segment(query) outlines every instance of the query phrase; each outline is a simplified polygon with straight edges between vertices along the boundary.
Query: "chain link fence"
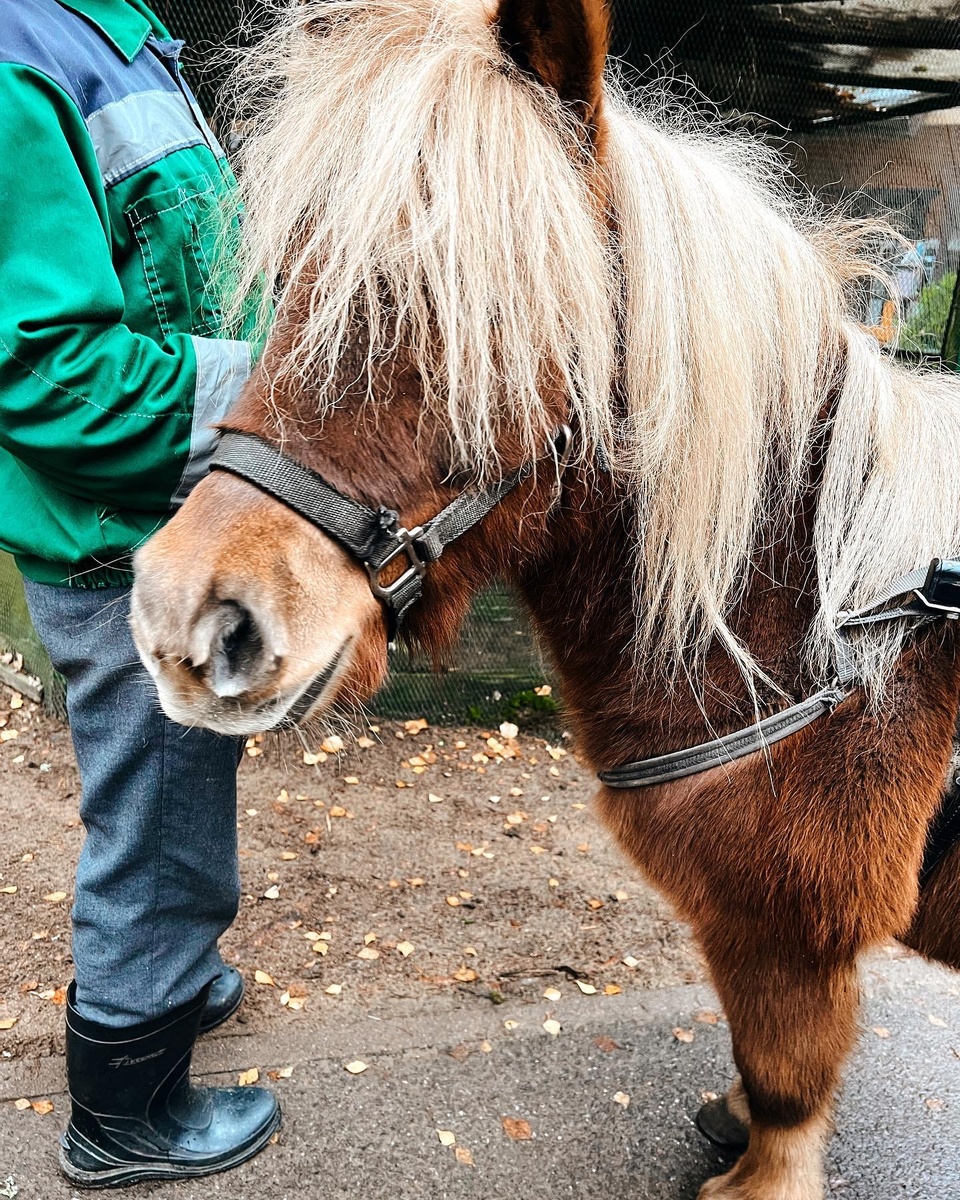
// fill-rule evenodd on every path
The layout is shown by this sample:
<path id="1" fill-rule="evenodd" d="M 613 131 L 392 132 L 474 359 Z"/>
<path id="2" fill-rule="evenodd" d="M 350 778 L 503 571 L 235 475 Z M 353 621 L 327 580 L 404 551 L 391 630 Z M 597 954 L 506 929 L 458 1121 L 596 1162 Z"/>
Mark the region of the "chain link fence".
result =
<path id="1" fill-rule="evenodd" d="M 837 47 L 817 46 L 817 4 L 787 6 L 715 0 L 613 0 L 613 49 L 629 82 L 668 79 L 668 88 L 708 110 L 722 109 L 773 133 L 794 157 L 801 177 L 814 189 L 831 188 L 833 197 L 855 192 L 870 209 L 896 212 L 915 250 L 899 265 L 905 310 L 920 349 L 934 356 L 942 339 L 960 349 L 960 312 L 951 297 L 960 258 L 960 107 L 948 113 L 934 83 L 916 71 L 913 83 L 888 87 L 882 37 L 866 32 L 867 47 L 841 61 L 816 57 Z M 382 715 L 483 720 L 552 707 L 554 699 L 534 692 L 547 676 L 519 607 L 504 590 L 484 593 L 475 604 L 451 664 L 438 673 L 400 652 L 394 655 L 391 683 L 370 706 Z M 269 23 L 269 0 L 152 0 L 155 9 L 176 37 L 185 38 L 184 66 L 203 108 L 222 129 L 230 124 L 221 93 L 238 48 L 250 42 Z M 63 713 L 63 690 L 30 625 L 19 577 L 10 557 L 0 555 L 0 680 L 15 681 L 23 688 L 41 687 L 48 709 Z M 888 19 L 907 23 L 918 0 L 890 0 Z M 843 10 L 860 30 L 859 7 L 877 14 L 879 8 L 853 0 Z M 881 333 L 886 315 L 880 310 L 867 316 Z M 936 44 L 952 45 L 946 25 Z M 749 264 L 744 263 L 744 284 L 749 285 Z M 765 122 L 755 117 L 759 111 L 774 119 Z M 795 28 L 770 23 L 794 21 Z"/>

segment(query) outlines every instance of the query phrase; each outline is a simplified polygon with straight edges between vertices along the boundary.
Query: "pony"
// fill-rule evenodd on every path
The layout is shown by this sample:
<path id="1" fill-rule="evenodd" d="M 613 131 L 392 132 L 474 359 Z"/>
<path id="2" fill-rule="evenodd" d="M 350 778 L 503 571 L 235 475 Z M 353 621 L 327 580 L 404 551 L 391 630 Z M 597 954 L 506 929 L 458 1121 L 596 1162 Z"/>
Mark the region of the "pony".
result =
<path id="1" fill-rule="evenodd" d="M 391 626 L 437 659 L 451 643 L 478 589 L 504 579 L 518 592 L 555 670 L 583 759 L 599 772 L 731 733 L 829 685 L 842 650 L 849 682 L 844 697 L 817 721 L 748 755 L 645 788 L 600 787 L 595 806 L 626 852 L 694 931 L 728 1016 L 738 1077 L 723 1106 L 749 1143 L 729 1172 L 704 1183 L 700 1200 L 813 1200 L 824 1192 L 822 1160 L 833 1095 L 856 1034 L 859 956 L 892 936 L 949 965 L 960 966 L 960 850 L 948 852 L 922 889 L 917 881 L 929 825 L 941 807 L 960 695 L 954 623 L 892 620 L 843 633 L 842 614 L 869 603 L 894 575 L 960 552 L 960 387 L 955 380 L 899 366 L 855 320 L 856 281 L 871 273 L 872 231 L 803 201 L 774 153 L 745 135 L 706 127 L 652 91 L 629 98 L 606 66 L 608 19 L 602 0 L 335 0 L 290 4 L 248 62 L 240 172 L 246 212 L 236 306 L 263 280 L 272 281 L 260 311 L 267 344 L 223 431 L 265 448 L 353 512 L 372 514 L 393 549 L 363 569 L 357 540 L 318 525 L 264 484 L 231 469 L 211 471 L 170 522 L 136 553 L 132 621 L 137 646 L 171 718 L 241 736 L 368 699 L 384 679 Z M 462 501 L 472 507 L 456 538 L 423 554 L 430 518 Z M 415 583 L 401 613 L 391 595 Z"/>

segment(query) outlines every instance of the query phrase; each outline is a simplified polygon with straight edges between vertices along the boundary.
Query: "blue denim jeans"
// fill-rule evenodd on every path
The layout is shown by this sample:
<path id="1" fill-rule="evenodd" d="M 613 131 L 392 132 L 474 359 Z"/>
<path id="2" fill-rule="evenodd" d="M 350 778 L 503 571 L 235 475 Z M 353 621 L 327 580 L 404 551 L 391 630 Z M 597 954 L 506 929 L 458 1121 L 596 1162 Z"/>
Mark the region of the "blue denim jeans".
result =
<path id="1" fill-rule="evenodd" d="M 78 867 L 73 912 L 73 951 L 79 1013 L 86 1019 L 117 1027 L 139 1024 L 192 999 L 223 969 L 216 942 L 235 917 L 239 901 L 236 813 L 236 772 L 243 742 L 200 729 L 189 729 L 169 721 L 161 710 L 152 681 L 137 657 L 128 625 L 130 588 L 85 590 L 27 583 L 27 599 L 33 622 L 57 669 L 66 678 L 68 716 L 82 783 L 81 817 L 87 832 Z"/>

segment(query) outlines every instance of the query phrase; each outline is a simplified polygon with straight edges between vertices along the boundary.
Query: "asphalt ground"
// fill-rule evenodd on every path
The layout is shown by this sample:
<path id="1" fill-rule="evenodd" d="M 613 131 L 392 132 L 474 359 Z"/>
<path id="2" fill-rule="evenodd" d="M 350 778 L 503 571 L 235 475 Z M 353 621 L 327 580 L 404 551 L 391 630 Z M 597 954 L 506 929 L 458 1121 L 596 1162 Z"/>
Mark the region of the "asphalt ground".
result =
<path id="1" fill-rule="evenodd" d="M 709 988 L 702 984 L 584 996 L 573 981 L 557 985 L 559 1000 L 531 994 L 496 1005 L 481 996 L 454 1011 L 435 1012 L 428 998 L 351 1013 L 349 1021 L 323 1028 L 276 1028 L 249 1033 L 234 1020 L 199 1046 L 195 1071 L 206 1083 L 236 1082 L 239 1073 L 255 1067 L 280 1096 L 285 1118 L 280 1139 L 249 1164 L 222 1175 L 188 1183 L 139 1185 L 122 1193 L 130 1199 L 230 1200 L 485 1200 L 514 1196 L 529 1200 L 693 1200 L 703 1180 L 724 1165 L 697 1134 L 692 1120 L 705 1091 L 721 1091 L 733 1073 L 727 1029 Z M 838 1106 L 837 1129 L 829 1150 L 829 1195 L 849 1200 L 953 1200 L 960 1195 L 960 977 L 892 951 L 875 956 L 865 966 L 864 1032 Z M 21 1200 L 68 1200 L 79 1195 L 56 1174 L 56 1134 L 66 1119 L 62 1058 L 50 1056 L 0 1062 L 0 1197 Z M 51 1100 L 55 1109 L 43 1115 L 12 1103 L 26 1098 Z M 267 1072 L 287 1068 L 290 1076 L 270 1083 Z M 367 1068 L 354 1076 L 344 1066 L 359 1060 Z M 543 1029 L 545 1018 L 560 1022 L 555 1036 Z"/>

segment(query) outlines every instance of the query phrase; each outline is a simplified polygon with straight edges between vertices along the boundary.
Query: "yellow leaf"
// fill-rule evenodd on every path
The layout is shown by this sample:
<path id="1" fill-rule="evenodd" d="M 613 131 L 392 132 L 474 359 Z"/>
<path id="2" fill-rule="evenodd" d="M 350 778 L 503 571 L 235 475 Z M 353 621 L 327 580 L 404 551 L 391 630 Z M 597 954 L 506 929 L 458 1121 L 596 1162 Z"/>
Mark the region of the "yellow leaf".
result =
<path id="1" fill-rule="evenodd" d="M 263 894 L 263 898 L 271 900 L 279 899 L 280 893 L 279 887 L 275 884 L 272 884 Z"/>
<path id="2" fill-rule="evenodd" d="M 0 894 L 7 894 L 12 895 L 17 893 L 17 886 L 13 885 L 6 885 L 0 889 Z"/>
<path id="3" fill-rule="evenodd" d="M 501 1123 L 505 1134 L 512 1140 L 530 1140 L 533 1136 L 531 1125 L 526 1119 L 509 1116 L 501 1116 Z"/>
<path id="4" fill-rule="evenodd" d="M 428 793 L 428 801 L 431 803 L 441 803 L 443 799 L 441 796 L 432 793 Z"/>
<path id="5" fill-rule="evenodd" d="M 353 1075 L 357 1075 L 362 1073 L 368 1069 L 368 1064 L 367 1064 L 361 1060 L 355 1060 L 345 1065 L 345 1070 Z"/>
<path id="6" fill-rule="evenodd" d="M 686 1044 L 692 1043 L 694 1039 L 694 1032 L 691 1030 L 678 1027 L 673 1029 L 673 1036 L 678 1042 Z"/>
<path id="7" fill-rule="evenodd" d="M 355 776 L 346 776 L 343 780 L 344 784 L 354 785 L 359 784 L 359 778 Z"/>
<path id="8" fill-rule="evenodd" d="M 280 855 L 281 860 L 286 861 L 291 861 L 295 860 L 298 856 L 295 852 L 289 851 L 283 851 Z"/>
<path id="9" fill-rule="evenodd" d="M 321 750 L 328 754 L 335 753 L 343 750 L 344 746 L 343 740 L 337 735 L 329 735 L 321 744 Z"/>
<path id="10" fill-rule="evenodd" d="M 548 1018 L 543 1023 L 542 1028 L 551 1036 L 556 1037 L 561 1030 L 562 1026 L 556 1019 Z"/>
<path id="11" fill-rule="evenodd" d="M 517 725 L 509 722 L 504 722 L 499 727 L 499 731 L 502 737 L 509 740 L 514 739 L 518 736 L 519 730 Z"/>
<path id="12" fill-rule="evenodd" d="M 625 1109 L 629 1106 L 630 1100 L 630 1096 L 622 1091 L 617 1091 L 613 1097 L 613 1101 Z"/>
<path id="13" fill-rule="evenodd" d="M 470 968 L 464 966 L 454 972 L 454 978 L 462 982 L 474 982 L 477 978 L 477 972 Z"/>
<path id="14" fill-rule="evenodd" d="M 4 1018 L 0 1019 L 0 1030 L 9 1030 L 17 1023 L 18 1017 L 11 1017 L 9 1018 Z"/>
<path id="15" fill-rule="evenodd" d="M 471 1151 L 463 1147 L 457 1146 L 455 1149 L 455 1156 L 458 1162 L 464 1165 L 474 1166 L 474 1163 Z"/>
<path id="16" fill-rule="evenodd" d="M 545 998 L 552 1002 L 558 1002 L 561 998 L 561 993 L 557 988 L 551 987 L 547 987 L 543 993 L 544 998 Z"/>
<path id="17" fill-rule="evenodd" d="M 340 995 L 342 991 L 342 985 L 338 984 L 331 984 L 325 989 L 325 993 L 331 995 Z"/>
<path id="18" fill-rule="evenodd" d="M 14 1107 L 19 1111 L 24 1111 L 31 1108 L 31 1103 L 29 1099 L 21 1098 L 14 1101 Z"/>
<path id="19" fill-rule="evenodd" d="M 347 816 L 347 810 L 341 806 L 336 805 L 331 807 L 329 815 L 333 818 L 342 818 Z"/>
<path id="20" fill-rule="evenodd" d="M 238 1078 L 238 1082 L 239 1086 L 246 1086 L 254 1084 L 259 1080 L 259 1070 L 256 1066 L 248 1070 L 240 1072 Z"/>
<path id="21" fill-rule="evenodd" d="M 454 1132 L 450 1130 L 437 1129 L 437 1133 L 441 1146 L 448 1147 L 455 1145 L 456 1138 Z"/>
<path id="22" fill-rule="evenodd" d="M 368 945 L 377 940 L 377 935 L 373 932 L 369 932 L 364 935 L 363 942 L 364 940 L 364 945 Z"/>
<path id="23" fill-rule="evenodd" d="M 357 957 L 361 959 L 370 961 L 378 959 L 380 956 L 380 951 L 371 946 L 364 946 L 358 953 Z"/>
<path id="24" fill-rule="evenodd" d="M 254 978 L 255 978 L 256 983 L 266 986 L 275 986 L 275 982 L 272 976 L 267 972 L 260 969 L 256 969 Z"/>
<path id="25" fill-rule="evenodd" d="M 591 995 L 595 994 L 597 990 L 595 986 L 576 979 L 576 985 L 584 995 Z"/>
<path id="26" fill-rule="evenodd" d="M 327 755 L 322 751 L 315 753 L 304 751 L 302 758 L 305 765 L 317 765 L 326 761 Z"/>
<path id="27" fill-rule="evenodd" d="M 446 904 L 452 907 L 456 907 L 460 905 L 461 902 L 458 896 L 447 896 L 445 899 Z"/>
<path id="28" fill-rule="evenodd" d="M 415 947 L 410 941 L 403 941 L 397 944 L 396 948 L 399 954 L 404 957 L 407 957 L 414 952 Z"/>
<path id="29" fill-rule="evenodd" d="M 519 1026 L 520 1022 L 516 1020 L 512 1019 L 506 1019 L 503 1023 L 505 1029 L 511 1031 Z"/>
<path id="30" fill-rule="evenodd" d="M 291 1077 L 294 1069 L 293 1066 L 288 1066 L 283 1068 L 267 1071 L 268 1076 L 271 1080 L 276 1081 L 283 1079 L 287 1079 Z"/>
<path id="31" fill-rule="evenodd" d="M 43 900 L 48 902 L 55 903 L 61 902 L 67 898 L 67 893 L 62 891 L 54 891 L 43 896 Z"/>
<path id="32" fill-rule="evenodd" d="M 329 947 L 328 943 L 318 938 L 312 943 L 312 950 L 322 956 L 327 954 Z"/>
<path id="33" fill-rule="evenodd" d="M 45 1115 L 54 1111 L 54 1104 L 48 1099 L 42 1099 L 31 1103 L 31 1109 L 40 1115 Z"/>
<path id="34" fill-rule="evenodd" d="M 632 969 L 637 968 L 640 964 L 639 960 L 632 956 L 628 955 L 621 960 L 623 964 Z"/>
<path id="35" fill-rule="evenodd" d="M 357 745 L 361 748 L 372 748 L 376 743 L 370 737 L 362 736 L 357 739 Z"/>
<path id="36" fill-rule="evenodd" d="M 407 733 L 414 734 L 428 728 L 428 722 L 423 718 L 418 718 L 404 722 L 404 728 Z"/>
<path id="37" fill-rule="evenodd" d="M 605 985 L 603 990 L 604 994 L 609 996 L 614 995 L 621 994 L 622 990 L 618 985 L 610 983 Z"/>
<path id="38" fill-rule="evenodd" d="M 0 742 L 6 742 L 18 737 L 19 731 L 14 729 L 5 729 L 0 732 Z"/>

